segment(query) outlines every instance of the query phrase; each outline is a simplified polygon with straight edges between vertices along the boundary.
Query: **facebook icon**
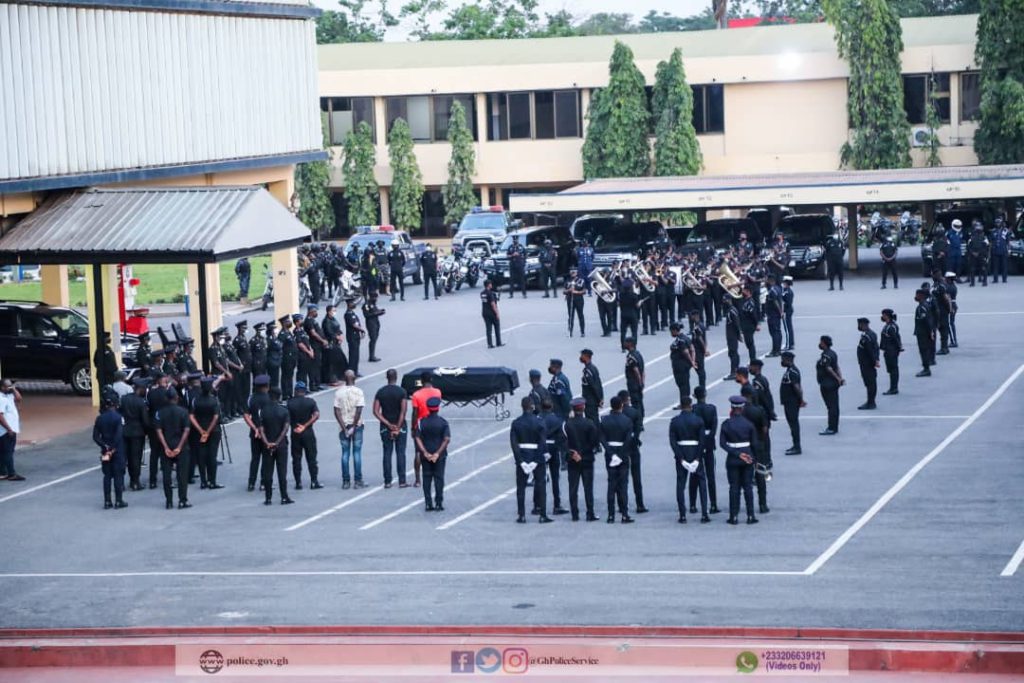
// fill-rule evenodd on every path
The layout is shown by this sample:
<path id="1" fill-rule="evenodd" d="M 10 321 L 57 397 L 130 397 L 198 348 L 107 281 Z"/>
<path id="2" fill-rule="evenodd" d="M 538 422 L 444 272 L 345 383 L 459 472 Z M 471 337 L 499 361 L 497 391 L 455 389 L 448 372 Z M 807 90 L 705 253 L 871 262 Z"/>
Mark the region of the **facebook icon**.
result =
<path id="1" fill-rule="evenodd" d="M 451 673 L 474 673 L 475 665 L 475 651 L 451 651 Z"/>

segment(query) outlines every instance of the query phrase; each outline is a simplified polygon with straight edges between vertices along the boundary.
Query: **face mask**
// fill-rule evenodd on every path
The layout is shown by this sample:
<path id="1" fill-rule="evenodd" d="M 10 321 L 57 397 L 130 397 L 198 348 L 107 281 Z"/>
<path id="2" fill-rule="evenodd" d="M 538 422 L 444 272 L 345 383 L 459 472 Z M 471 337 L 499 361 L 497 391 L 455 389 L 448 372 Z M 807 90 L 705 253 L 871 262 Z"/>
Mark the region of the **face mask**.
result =
<path id="1" fill-rule="evenodd" d="M 223 338 L 222 338 L 218 340 L 221 345 L 225 345 L 227 342 L 227 340 Z"/>

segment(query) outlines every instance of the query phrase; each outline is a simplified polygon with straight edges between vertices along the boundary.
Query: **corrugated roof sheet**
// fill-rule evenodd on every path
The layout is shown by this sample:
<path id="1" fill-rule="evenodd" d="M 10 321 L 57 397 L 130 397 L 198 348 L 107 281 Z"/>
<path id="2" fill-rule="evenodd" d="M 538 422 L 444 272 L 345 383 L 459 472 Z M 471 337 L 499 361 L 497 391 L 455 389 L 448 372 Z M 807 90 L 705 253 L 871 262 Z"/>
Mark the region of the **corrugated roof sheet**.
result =
<path id="1" fill-rule="evenodd" d="M 835 53 L 834 31 L 829 24 L 818 23 L 719 30 L 559 38 L 381 43 L 356 43 L 318 46 L 319 71 L 341 71 L 451 67 L 496 65 L 607 62 L 615 41 L 620 40 L 631 47 L 637 60 L 664 60 L 674 47 L 681 47 L 685 58 L 777 54 L 781 51 L 800 53 Z M 904 47 L 968 44 L 975 42 L 977 15 L 954 15 L 937 17 L 901 19 Z"/>
<path id="2" fill-rule="evenodd" d="M 211 187 L 207 188 L 113 189 L 88 189 L 56 197 L 31 214 L 0 238 L 0 260 L 35 263 L 132 262 L 187 263 L 208 262 L 296 245 L 309 238 L 309 230 L 262 187 Z"/>

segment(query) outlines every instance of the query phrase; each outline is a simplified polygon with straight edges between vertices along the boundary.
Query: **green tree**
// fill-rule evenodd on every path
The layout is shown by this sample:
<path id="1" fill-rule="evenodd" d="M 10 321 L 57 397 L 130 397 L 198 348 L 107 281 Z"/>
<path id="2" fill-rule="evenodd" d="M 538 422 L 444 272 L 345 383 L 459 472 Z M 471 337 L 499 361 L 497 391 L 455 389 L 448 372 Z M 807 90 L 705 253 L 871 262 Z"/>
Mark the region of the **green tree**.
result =
<path id="1" fill-rule="evenodd" d="M 388 140 L 390 164 L 393 174 L 391 189 L 391 204 L 392 222 L 400 228 L 411 232 L 420 228 L 422 221 L 422 205 L 424 190 L 421 171 L 414 153 L 414 144 L 408 124 L 404 119 L 399 118 L 394 121 Z"/>
<path id="2" fill-rule="evenodd" d="M 702 154 L 693 124 L 693 96 L 692 89 L 687 82 L 680 48 L 675 48 L 668 62 L 658 63 L 652 99 L 652 115 L 656 117 L 654 159 L 655 175 L 661 176 L 678 175 L 692 175 L 698 173 L 702 165 Z"/>
<path id="3" fill-rule="evenodd" d="M 932 167 L 942 166 L 942 164 L 939 154 L 939 150 L 942 146 L 937 131 L 941 124 L 941 122 L 936 104 L 937 97 L 935 93 L 936 88 L 933 76 L 931 80 L 930 95 L 926 116 L 926 124 L 929 130 L 926 146 L 928 151 L 926 162 L 927 166 Z"/>
<path id="4" fill-rule="evenodd" d="M 647 135 L 649 116 L 646 105 L 645 82 L 643 75 L 635 65 L 632 51 L 623 43 L 616 41 L 609 67 L 609 85 L 593 93 L 587 115 L 589 121 L 583 149 L 583 165 L 585 178 L 620 177 L 646 176 L 650 168 L 650 148 Z"/>
<path id="5" fill-rule="evenodd" d="M 329 159 L 298 164 L 295 171 L 296 194 L 299 202 L 298 218 L 312 231 L 316 238 L 320 239 L 321 231 L 325 229 L 329 232 L 335 223 L 335 216 L 329 189 L 331 168 Z M 330 156 L 331 151 L 325 125 L 323 127 L 323 147 Z"/>
<path id="6" fill-rule="evenodd" d="M 477 202 L 472 178 L 475 173 L 475 155 L 472 134 L 467 124 L 465 110 L 460 102 L 454 101 L 451 107 L 447 140 L 451 146 L 451 155 L 448 165 L 448 180 L 442 191 L 446 224 L 458 223 L 462 218 Z"/>
<path id="7" fill-rule="evenodd" d="M 713 9 L 709 5 L 701 13 L 688 17 L 679 17 L 663 12 L 659 13 L 651 9 L 641 20 L 638 26 L 639 33 L 654 33 L 699 30 L 708 30 L 716 28 Z"/>
<path id="8" fill-rule="evenodd" d="M 781 25 L 793 23 L 821 22 L 824 17 L 823 0 L 755 0 L 755 6 L 762 19 L 762 24 Z M 980 0 L 890 0 L 889 4 L 900 17 L 919 17 L 978 13 Z"/>
<path id="9" fill-rule="evenodd" d="M 510 39 L 528 37 L 543 32 L 536 11 L 538 0 L 483 0 L 459 5 L 450 11 L 442 22 L 443 31 L 433 31 L 430 23 L 433 16 L 446 10 L 447 6 L 444 0 L 412 0 L 403 6 L 400 15 L 404 17 L 415 16 L 417 28 L 411 33 L 421 40 Z"/>
<path id="10" fill-rule="evenodd" d="M 340 10 L 325 10 L 316 20 L 316 39 L 318 44 L 350 43 L 355 42 L 377 42 L 381 41 L 387 28 L 397 25 L 398 21 L 388 10 L 386 3 L 382 0 L 378 6 L 375 19 L 368 19 L 365 13 L 367 0 L 339 0 Z"/>
<path id="11" fill-rule="evenodd" d="M 351 227 L 376 224 L 378 219 L 379 189 L 374 176 L 375 158 L 375 150 L 372 133 L 368 123 L 364 121 L 346 136 L 343 149 L 344 155 L 342 169 L 345 185 L 345 195 L 348 202 L 348 220 Z"/>
<path id="12" fill-rule="evenodd" d="M 886 0 L 824 0 L 825 15 L 835 29 L 838 54 L 849 63 L 848 111 L 853 130 L 852 139 L 841 148 L 841 164 L 856 169 L 904 168 L 910 165 L 909 146 L 910 131 L 903 105 L 903 94 L 900 56 L 903 46 L 899 18 Z"/>
<path id="13" fill-rule="evenodd" d="M 982 164 L 998 164 L 1019 163 L 1024 161 L 1024 49 L 1021 44 L 1021 38 L 1024 34 L 1024 3 L 1020 0 L 982 0 L 977 29 L 976 60 L 981 65 L 981 94 L 980 123 L 974 139 L 974 147 Z"/>
<path id="14" fill-rule="evenodd" d="M 598 12 L 577 23 L 576 29 L 579 35 L 614 35 L 636 33 L 638 28 L 632 23 L 632 16 L 627 13 L 616 13 Z"/>

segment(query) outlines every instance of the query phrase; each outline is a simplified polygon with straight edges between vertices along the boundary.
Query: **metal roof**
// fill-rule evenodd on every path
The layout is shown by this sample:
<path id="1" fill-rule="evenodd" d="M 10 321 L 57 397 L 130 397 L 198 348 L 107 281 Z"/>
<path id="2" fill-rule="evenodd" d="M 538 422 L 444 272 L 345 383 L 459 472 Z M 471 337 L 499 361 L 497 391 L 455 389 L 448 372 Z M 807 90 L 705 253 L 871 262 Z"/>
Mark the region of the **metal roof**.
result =
<path id="1" fill-rule="evenodd" d="M 0 237 L 0 261 L 28 263 L 207 263 L 294 246 L 309 238 L 309 230 L 263 187 L 223 187 L 201 188 L 159 188 L 89 189 L 56 196 Z"/>
<path id="2" fill-rule="evenodd" d="M 1012 197 L 1024 197 L 1024 165 L 946 167 L 867 171 L 841 171 L 743 175 L 624 178 L 591 180 L 558 193 L 546 194 L 512 194 L 510 200 L 512 212 L 562 212 L 658 210 L 700 208 L 729 208 L 772 205 L 865 204 L 900 201 L 936 201 Z"/>
<path id="3" fill-rule="evenodd" d="M 321 72 L 394 69 L 418 69 L 444 67 L 471 67 L 535 64 L 607 62 L 616 39 L 629 45 L 638 61 L 666 59 L 673 48 L 680 47 L 686 59 L 726 56 L 775 55 L 781 52 L 836 54 L 833 28 L 824 22 L 775 26 L 762 26 L 736 29 L 557 38 L 333 44 L 318 46 L 318 67 Z M 901 19 L 904 48 L 974 43 L 977 15 L 953 15 L 949 16 Z"/>

